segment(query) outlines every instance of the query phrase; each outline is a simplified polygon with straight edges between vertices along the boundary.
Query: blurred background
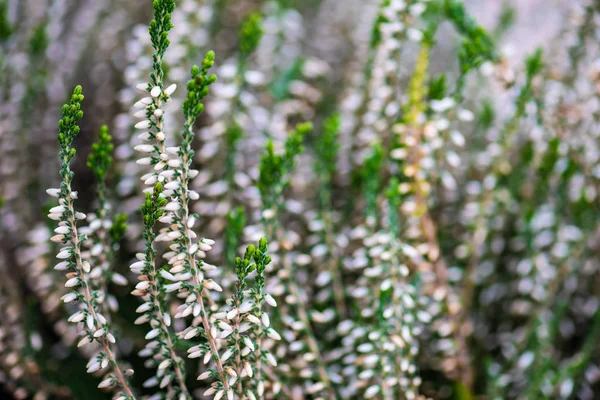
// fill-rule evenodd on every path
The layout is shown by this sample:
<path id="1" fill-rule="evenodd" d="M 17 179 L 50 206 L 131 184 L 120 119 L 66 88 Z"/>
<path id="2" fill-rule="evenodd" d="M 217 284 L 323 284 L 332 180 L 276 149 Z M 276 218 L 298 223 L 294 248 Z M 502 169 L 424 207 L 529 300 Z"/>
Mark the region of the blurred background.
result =
<path id="1" fill-rule="evenodd" d="M 84 86 L 85 102 L 74 167 L 79 209 L 94 210 L 94 174 L 84 164 L 101 125 L 108 125 L 115 144 L 113 175 L 109 180 L 116 211 L 128 214 L 131 226 L 120 248 L 118 270 L 126 270 L 127 262 L 139 244 L 139 167 L 134 163 L 131 107 L 138 98 L 134 85 L 147 81 L 151 52 L 147 26 L 152 17 L 151 0 L 0 0 L 0 217 L 0 324 L 8 347 L 20 349 L 19 361 L 0 372 L 0 397 L 5 398 L 27 398 L 33 390 L 19 392 L 7 382 L 26 375 L 55 398 L 101 399 L 102 395 L 85 391 L 87 386 L 95 386 L 93 378 L 85 373 L 85 361 L 69 347 L 73 339 L 60 310 L 56 284 L 63 278 L 45 274 L 50 263 L 49 222 L 45 213 L 51 204 L 44 190 L 59 183 L 57 129 L 61 107 L 76 84 Z M 252 126 L 249 130 L 268 131 L 271 137 L 283 140 L 287 131 L 299 120 L 321 121 L 324 115 L 343 107 L 351 98 L 348 89 L 364 63 L 372 23 L 379 7 L 378 0 L 181 0 L 173 17 L 172 45 L 166 56 L 168 82 L 178 82 L 180 99 L 191 64 L 200 62 L 206 50 L 215 50 L 218 82 L 207 101 L 207 111 L 201 118 L 197 145 L 199 170 L 210 169 L 212 160 L 223 158 L 211 137 L 221 130 L 222 115 L 229 109 L 227 91 L 234 80 L 240 23 L 249 12 L 260 11 L 265 17 L 265 36 L 248 63 L 248 103 L 257 107 L 239 120 Z M 507 85 L 484 84 L 474 78 L 467 83 L 467 106 L 479 110 L 483 97 L 491 100 L 499 121 L 514 111 L 512 82 L 517 71 L 522 72 L 523 59 L 539 47 L 543 48 L 551 71 L 565 69 L 564 51 L 577 37 L 572 28 L 582 19 L 586 2 L 558 0 L 465 0 L 466 8 L 481 25 L 493 34 L 503 56 Z M 456 52 L 461 38 L 446 21 L 437 32 L 431 63 L 431 75 L 446 72 L 451 83 L 459 73 Z M 223 235 L 227 202 L 201 202 L 197 211 L 204 217 L 202 229 Z M 113 288 L 121 307 L 115 322 L 132 339 L 141 333 L 126 322 L 134 319 L 135 300 L 129 299 L 127 288 Z M 592 330 L 590 319 L 565 326 L 565 338 L 560 359 L 567 358 L 582 347 L 582 332 Z M 311 188 L 314 172 L 296 175 L 293 189 L 298 202 L 308 204 L 315 195 Z M 595 366 L 587 371 L 577 398 L 600 398 L 598 385 L 599 369 Z M 597 287 L 583 292 L 571 313 L 594 314 L 598 308 Z M 261 139 L 245 141 L 243 166 L 255 166 L 266 141 Z M 250 211 L 250 222 L 259 220 L 260 202 L 256 192 L 249 189 L 239 196 Z M 407 83 L 413 70 L 418 47 L 411 48 L 400 68 L 401 81 Z M 339 164 L 341 196 L 349 196 L 343 188 L 351 179 L 344 153 Z M 587 108 L 563 110 L 574 125 Z M 123 340 L 119 351 L 129 354 L 140 345 L 133 340 Z M 431 389 L 432 397 L 448 398 L 456 392 Z M 219 185 L 209 185 L 203 195 L 219 197 Z M 581 279 L 598 279 L 597 267 L 593 262 L 593 271 Z M 142 382 L 147 372 L 136 367 L 136 381 Z M 238 180 L 257 178 L 255 168 L 248 167 L 249 175 Z M 594 55 L 586 55 L 585 68 L 592 68 Z M 495 345 L 512 340 L 510 336 L 497 336 Z M 225 250 L 217 244 L 214 257 L 219 259 Z M 430 371 L 425 380 L 436 381 L 438 372 Z M 141 366 L 142 361 L 132 354 L 130 363 Z M 50 382 L 37 381 L 41 369 Z M 598 216 L 595 208 L 586 215 L 592 219 Z M 299 170 L 311 164 L 307 155 Z M 174 101 L 170 109 L 175 110 L 182 104 Z M 464 187 L 466 180 L 457 179 L 459 187 Z M 206 176 L 206 184 L 219 182 Z M 177 126 L 178 118 L 172 117 L 170 124 Z M 301 222 L 290 222 L 293 231 Z"/>

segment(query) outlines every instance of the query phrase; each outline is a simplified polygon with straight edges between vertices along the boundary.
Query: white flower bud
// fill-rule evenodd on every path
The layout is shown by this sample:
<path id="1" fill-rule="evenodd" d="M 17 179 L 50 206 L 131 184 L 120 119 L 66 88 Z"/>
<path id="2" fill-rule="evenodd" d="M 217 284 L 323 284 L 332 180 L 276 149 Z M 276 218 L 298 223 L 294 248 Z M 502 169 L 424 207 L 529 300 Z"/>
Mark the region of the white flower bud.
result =
<path id="1" fill-rule="evenodd" d="M 152 97 L 157 98 L 161 93 L 162 92 L 160 87 L 158 86 L 156 86 L 151 89 L 150 93 Z"/>
<path id="2" fill-rule="evenodd" d="M 137 123 L 136 123 L 134 127 L 137 129 L 141 129 L 145 130 L 149 128 L 150 127 L 150 123 L 148 120 L 144 120 Z"/>
<path id="3" fill-rule="evenodd" d="M 171 360 L 169 359 L 165 359 L 159 364 L 158 369 L 158 370 L 162 370 L 167 368 L 167 367 L 171 365 Z"/>
<path id="4" fill-rule="evenodd" d="M 57 254 L 56 258 L 61 259 L 66 259 L 70 258 L 70 252 L 67 250 L 62 250 Z"/>
<path id="5" fill-rule="evenodd" d="M 252 351 L 256 350 L 255 349 L 254 345 L 251 340 L 248 337 L 244 337 L 243 340 L 244 344 Z"/>
<path id="6" fill-rule="evenodd" d="M 47 189 L 46 192 L 47 194 L 53 197 L 59 197 L 60 189 L 54 188 L 49 188 L 51 189 Z"/>
<path id="7" fill-rule="evenodd" d="M 139 282 L 135 287 L 136 289 L 141 290 L 146 290 L 150 287 L 150 283 L 147 281 L 141 281 L 143 282 Z"/>
<path id="8" fill-rule="evenodd" d="M 63 261 L 59 263 L 53 268 L 58 271 L 63 271 L 68 269 L 68 263 L 67 261 Z"/>
<path id="9" fill-rule="evenodd" d="M 122 275 L 117 273 L 113 273 L 111 279 L 114 284 L 121 286 L 126 286 L 128 283 L 127 279 Z"/>
<path id="10" fill-rule="evenodd" d="M 210 376 L 210 372 L 208 371 L 206 371 L 204 372 L 198 376 L 197 380 L 205 380 L 209 378 Z"/>
<path id="11" fill-rule="evenodd" d="M 153 145 L 145 144 L 141 144 L 134 147 L 135 152 L 136 151 L 144 153 L 150 153 L 154 151 L 154 147 Z"/>
<path id="12" fill-rule="evenodd" d="M 160 330 L 159 328 L 155 328 L 150 331 L 145 335 L 145 339 L 148 340 L 152 339 L 156 337 L 160 334 Z"/>
<path id="13" fill-rule="evenodd" d="M 270 325 L 270 321 L 269 317 L 267 313 L 262 313 L 261 318 L 262 321 L 265 327 L 269 327 Z"/>
<path id="14" fill-rule="evenodd" d="M 61 206 L 56 206 L 50 209 L 49 212 L 50 213 L 62 213 L 66 210 L 65 206 L 59 205 Z"/>
<path id="15" fill-rule="evenodd" d="M 278 332 L 277 332 L 273 329 L 269 329 L 267 332 L 267 336 L 268 336 L 274 340 L 278 341 L 281 340 L 281 337 Z"/>
<path id="16" fill-rule="evenodd" d="M 65 287 L 74 287 L 78 285 L 79 283 L 79 278 L 77 277 L 75 277 L 70 279 L 65 283 Z"/>
<path id="17" fill-rule="evenodd" d="M 177 87 L 177 85 L 176 84 L 172 84 L 166 88 L 164 92 L 166 95 L 171 96 L 175 91 Z"/>
<path id="18" fill-rule="evenodd" d="M 188 340 L 197 336 L 198 334 L 198 330 L 194 328 L 195 329 L 191 329 L 185 334 L 184 339 L 187 340 Z"/>
<path id="19" fill-rule="evenodd" d="M 62 299 L 64 303 L 69 303 L 73 301 L 77 298 L 77 294 L 75 292 L 71 292 L 66 294 L 60 299 Z M 78 279 L 76 278 L 71 278 L 76 280 Z"/>
<path id="20" fill-rule="evenodd" d="M 265 300 L 269 305 L 273 307 L 277 307 L 277 303 L 273 297 L 269 294 L 266 294 L 264 298 Z"/>
<path id="21" fill-rule="evenodd" d="M 176 211 L 180 209 L 180 205 L 178 201 L 171 201 L 173 202 L 169 202 L 165 207 L 165 210 L 170 211 Z"/>
<path id="22" fill-rule="evenodd" d="M 180 289 L 182 285 L 182 282 L 176 282 L 176 283 L 165 285 L 165 291 L 168 293 L 175 291 Z"/>
<path id="23" fill-rule="evenodd" d="M 152 160 L 152 158 L 150 157 L 144 157 L 146 158 L 141 158 L 137 160 L 136 159 L 136 164 L 141 165 L 150 165 Z"/>

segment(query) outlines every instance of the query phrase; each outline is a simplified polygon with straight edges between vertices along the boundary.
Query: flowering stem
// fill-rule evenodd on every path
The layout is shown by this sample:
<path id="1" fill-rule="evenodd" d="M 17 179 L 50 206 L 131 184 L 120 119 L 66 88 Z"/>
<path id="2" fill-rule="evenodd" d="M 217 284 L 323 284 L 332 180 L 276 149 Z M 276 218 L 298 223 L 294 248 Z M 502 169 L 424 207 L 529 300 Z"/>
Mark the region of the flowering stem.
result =
<path id="1" fill-rule="evenodd" d="M 71 190 L 71 185 L 73 174 L 70 170 L 70 161 L 75 154 L 75 150 L 71 146 L 73 140 L 79 131 L 76 121 L 82 117 L 83 113 L 80 109 L 83 98 L 80 85 L 74 89 L 71 104 L 63 106 L 63 117 L 59 123 L 59 142 L 61 146 L 61 175 L 63 179 L 60 190 L 56 195 L 59 199 L 59 209 L 54 214 L 51 209 L 51 216 L 58 214 L 58 219 L 66 223 L 70 236 L 63 236 L 62 241 L 70 245 L 67 258 L 75 261 L 74 265 L 75 273 L 68 273 L 69 281 L 76 277 L 76 283 L 72 284 L 67 282 L 68 286 L 81 285 L 84 304 L 88 313 L 87 326 L 94 338 L 101 343 L 106 356 L 112 365 L 118 384 L 126 394 L 128 399 L 135 399 L 133 394 L 110 347 L 109 338 L 115 339 L 108 331 L 108 326 L 106 322 L 102 324 L 96 310 L 95 300 L 90 291 L 88 278 L 89 264 L 85 268 L 81 252 L 80 237 L 77 230 L 76 221 L 77 214 L 74 208 L 74 200 L 78 196 Z M 101 336 L 97 336 L 98 331 L 102 332 Z"/>

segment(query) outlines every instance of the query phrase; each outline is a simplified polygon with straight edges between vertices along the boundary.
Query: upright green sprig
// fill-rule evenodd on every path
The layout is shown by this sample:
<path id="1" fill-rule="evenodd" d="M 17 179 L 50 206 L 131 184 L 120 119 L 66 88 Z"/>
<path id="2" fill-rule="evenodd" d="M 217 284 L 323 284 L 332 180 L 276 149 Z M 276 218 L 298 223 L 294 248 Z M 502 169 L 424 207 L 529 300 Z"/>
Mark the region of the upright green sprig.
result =
<path id="1" fill-rule="evenodd" d="M 496 61 L 498 57 L 494 41 L 490 34 L 482 27 L 478 25 L 474 19 L 468 15 L 462 0 L 445 0 L 443 8 L 446 18 L 451 21 L 457 30 L 464 38 L 459 51 L 459 60 L 460 74 L 456 84 L 455 97 L 460 100 L 462 96 L 462 92 L 464 87 L 467 74 L 472 70 L 479 67 L 486 61 Z"/>
<path id="2" fill-rule="evenodd" d="M 100 129 L 98 141 L 93 144 L 86 164 L 93 172 L 97 180 L 96 196 L 98 204 L 95 214 L 95 218 L 88 227 L 90 237 L 92 241 L 92 264 L 96 265 L 97 270 L 91 274 L 92 284 L 99 294 L 99 302 L 103 313 L 110 321 L 110 311 L 117 311 L 117 302 L 114 296 L 109 296 L 107 289 L 108 282 L 112 281 L 118 284 L 125 285 L 128 281 L 119 274 L 110 271 L 110 261 L 114 254 L 115 241 L 111 239 L 109 232 L 110 221 L 107 216 L 109 209 L 107 201 L 106 175 L 113 161 L 111 154 L 114 149 L 107 125 L 103 125 Z M 122 229 L 122 227 L 115 227 L 115 230 Z"/>
<path id="3" fill-rule="evenodd" d="M 243 230 L 246 225 L 246 218 L 243 206 L 239 206 L 231 210 L 227 215 L 227 223 L 225 231 L 225 258 L 228 264 L 234 263 L 236 254 L 240 239 L 243 233 Z"/>
<path id="4" fill-rule="evenodd" d="M 225 176 L 227 181 L 230 185 L 234 182 L 235 170 L 235 157 L 237 152 L 238 144 L 243 137 L 244 133 L 243 128 L 239 124 L 234 121 L 232 121 L 228 127 L 225 132 L 225 139 L 227 151 L 225 163 Z"/>
<path id="5" fill-rule="evenodd" d="M 156 183 L 152 192 L 146 192 L 145 200 L 141 208 L 144 226 L 143 238 L 145 242 L 145 251 L 137 255 L 138 261 L 129 268 L 139 275 L 140 282 L 132 294 L 143 297 L 145 302 L 135 310 L 142 315 L 136 320 L 136 324 L 149 323 L 152 329 L 144 337 L 149 341 L 141 354 L 145 356 L 152 356 L 151 361 L 157 368 L 156 375 L 146 381 L 143 386 L 148 387 L 158 385 L 162 388 L 167 387 L 179 399 L 192 399 L 185 383 L 185 374 L 184 361 L 176 353 L 174 336 L 170 331 L 171 317 L 164 303 L 165 294 L 180 289 L 181 283 L 165 284 L 161 283 L 162 279 L 174 280 L 173 274 L 164 269 L 156 268 L 157 250 L 153 247 L 157 236 L 154 232 L 155 226 L 164 213 L 164 207 L 167 201 L 163 193 L 163 187 L 162 183 Z"/>
<path id="6" fill-rule="evenodd" d="M 189 140 L 193 137 L 192 126 L 199 114 L 203 111 L 204 107 L 201 100 L 209 94 L 209 86 L 214 83 L 217 79 L 216 75 L 212 74 L 208 74 L 209 69 L 214 65 L 215 52 L 209 50 L 205 55 L 201 67 L 194 65 L 191 70 L 191 78 L 187 83 L 187 89 L 188 95 L 183 104 L 183 111 L 185 119 L 185 127 L 182 135 L 184 140 Z"/>
<path id="7" fill-rule="evenodd" d="M 75 211 L 74 201 L 77 197 L 77 193 L 72 191 L 71 186 L 73 178 L 73 173 L 70 169 L 70 163 L 76 152 L 72 144 L 80 129 L 77 123 L 83 116 L 81 105 L 84 98 L 81 86 L 77 86 L 74 90 L 69 103 L 62 107 L 62 117 L 58 124 L 59 128 L 58 140 L 60 147 L 59 155 L 61 164 L 60 173 L 62 180 L 60 188 L 47 190 L 48 194 L 58 198 L 59 205 L 50 209 L 49 218 L 59 221 L 59 226 L 55 229 L 56 235 L 52 237 L 53 241 L 64 244 L 56 257 L 62 261 L 54 268 L 60 271 L 67 271 L 67 278 L 66 287 L 79 289 L 68 293 L 62 298 L 65 303 L 76 302 L 81 305 L 81 309 L 69 317 L 70 322 L 80 323 L 82 327 L 83 337 L 77 346 L 82 346 L 96 341 L 101 344 L 103 350 L 92 356 L 87 365 L 90 374 L 112 365 L 112 373 L 108 373 L 98 387 L 102 388 L 118 385 L 121 389 L 117 398 L 123 400 L 129 400 L 135 398 L 131 389 L 111 349 L 111 344 L 115 343 L 116 339 L 110 331 L 107 319 L 99 312 L 98 301 L 98 293 L 92 290 L 89 283 L 90 263 L 82 257 L 81 242 L 85 241 L 86 236 L 77 232 L 76 220 L 85 219 L 85 214 Z"/>
<path id="8" fill-rule="evenodd" d="M 239 33 L 239 47 L 243 57 L 247 57 L 251 53 L 257 48 L 264 33 L 263 26 L 263 18 L 261 14 L 257 12 L 253 12 L 246 17 L 241 26 Z"/>
<path id="9" fill-rule="evenodd" d="M 315 148 L 318 158 L 316 169 L 319 171 L 322 183 L 325 187 L 330 187 L 337 168 L 336 164 L 338 152 L 340 147 L 338 139 L 339 132 L 341 125 L 341 117 L 339 113 L 335 113 L 330 116 L 323 122 L 322 133 L 318 136 Z"/>
<path id="10" fill-rule="evenodd" d="M 61 177 L 70 179 L 65 183 L 69 185 L 72 178 L 73 173 L 68 173 L 71 160 L 77 151 L 71 147 L 74 139 L 80 131 L 80 129 L 77 123 L 83 116 L 83 112 L 81 109 L 81 104 L 84 98 L 81 86 L 76 86 L 71 97 L 69 104 L 62 105 L 62 117 L 59 121 L 59 130 L 58 139 L 61 149 L 59 155 L 61 159 Z"/>
<path id="11" fill-rule="evenodd" d="M 267 216 L 263 215 L 265 219 L 270 220 L 278 210 L 269 211 L 278 203 L 278 199 L 283 193 L 289 183 L 289 175 L 295 166 L 296 158 L 303 150 L 303 139 L 312 128 L 312 123 L 306 122 L 297 125 L 295 130 L 289 135 L 285 143 L 283 154 L 275 154 L 275 149 L 273 141 L 269 140 L 259 166 L 259 178 L 257 184 L 263 203 L 263 207 L 266 211 Z"/>
<path id="12" fill-rule="evenodd" d="M 87 165 L 93 172 L 102 190 L 105 190 L 105 181 L 106 175 L 113 161 L 111 154 L 114 149 L 114 145 L 112 143 L 112 137 L 109 133 L 107 125 L 104 125 L 100 128 L 98 141 L 92 144 L 92 148 L 87 161 Z"/>
<path id="13" fill-rule="evenodd" d="M 118 213 L 113 219 L 113 221 L 109 230 L 109 234 L 114 245 L 118 244 L 123 238 L 126 231 L 128 227 L 127 222 L 127 214 L 123 213 Z"/>
<path id="14" fill-rule="evenodd" d="M 8 15 L 8 6 L 7 1 L 0 1 L 0 41 L 3 41 L 9 38 L 13 31 L 13 29 L 9 22 Z"/>
<path id="15" fill-rule="evenodd" d="M 168 36 L 169 31 L 174 27 L 171 21 L 171 14 L 175 8 L 175 0 L 153 0 L 154 18 L 150 23 L 149 30 L 152 46 L 154 50 L 153 57 L 153 72 L 150 74 L 153 86 L 159 86 L 162 90 L 162 83 L 164 76 L 164 70 L 162 65 L 162 61 L 166 50 L 170 43 Z"/>

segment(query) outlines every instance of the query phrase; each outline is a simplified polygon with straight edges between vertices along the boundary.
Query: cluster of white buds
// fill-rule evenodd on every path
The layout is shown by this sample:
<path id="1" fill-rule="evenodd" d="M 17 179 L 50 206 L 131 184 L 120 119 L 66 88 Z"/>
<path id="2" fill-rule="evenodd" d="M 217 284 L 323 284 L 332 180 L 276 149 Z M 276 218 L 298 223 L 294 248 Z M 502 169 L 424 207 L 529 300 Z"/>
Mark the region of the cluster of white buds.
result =
<path id="1" fill-rule="evenodd" d="M 377 140 L 386 134 L 397 117 L 401 108 L 400 94 L 397 79 L 402 64 L 399 60 L 404 54 L 410 42 L 421 42 L 424 36 L 423 29 L 420 25 L 419 15 L 425 11 L 427 2 L 419 0 L 410 2 L 399 0 L 400 1 L 381 2 L 377 18 L 373 27 L 373 35 L 366 64 L 361 72 L 365 77 L 356 93 L 347 97 L 343 108 L 349 115 L 344 115 L 345 124 L 343 130 L 349 132 L 349 140 L 352 140 L 352 163 L 359 166 L 368 155 L 370 146 Z"/>
<path id="2" fill-rule="evenodd" d="M 269 315 L 262 308 L 264 303 L 276 308 L 277 304 L 271 295 L 265 292 L 264 284 L 265 280 L 264 272 L 266 267 L 270 262 L 270 257 L 266 255 L 267 249 L 266 240 L 261 239 L 258 248 L 249 245 L 243 258 L 236 258 L 236 271 L 238 278 L 234 295 L 228 300 L 229 310 L 214 313 L 211 317 L 212 329 L 216 332 L 212 335 L 220 349 L 225 350 L 221 357 L 224 370 L 227 375 L 229 390 L 217 381 L 207 391 L 215 394 L 215 398 L 225 396 L 229 399 L 235 398 L 252 400 L 265 397 L 266 382 L 274 396 L 278 395 L 282 387 L 278 381 L 272 382 L 270 378 L 273 374 L 266 371 L 278 365 L 274 355 L 264 347 L 264 340 L 281 340 L 280 336 L 271 326 Z M 211 349 L 205 345 L 197 345 L 188 350 L 190 358 L 204 357 L 205 364 L 211 357 Z M 187 340 L 202 333 L 202 328 L 190 327 L 184 333 Z M 199 381 L 218 376 L 218 371 L 209 370 L 198 376 Z M 249 275 L 256 270 L 256 278 L 253 286 L 249 288 Z"/>
<path id="3" fill-rule="evenodd" d="M 56 257 L 61 261 L 53 268 L 58 271 L 65 271 L 67 280 L 64 286 L 72 290 L 61 298 L 66 303 L 77 303 L 80 309 L 67 318 L 69 322 L 78 324 L 81 328 L 82 337 L 76 346 L 81 347 L 95 342 L 101 344 L 101 350 L 91 358 L 87 366 L 89 374 L 108 369 L 109 363 L 113 371 L 105 371 L 104 380 L 99 384 L 100 388 L 119 386 L 118 399 L 130 400 L 135 398 L 126 380 L 126 375 L 133 374 L 132 370 L 122 371 L 113 353 L 112 346 L 116 341 L 107 319 L 100 312 L 97 293 L 91 288 L 89 275 L 92 269 L 90 262 L 84 258 L 81 247 L 86 238 L 84 234 L 78 232 L 77 221 L 86 219 L 86 215 L 75 210 L 73 201 L 79 197 L 71 188 L 73 173 L 70 169 L 70 163 L 76 151 L 72 148 L 72 141 L 79 132 L 77 122 L 83 115 L 80 104 L 83 100 L 82 90 L 79 85 L 74 91 L 70 103 L 63 107 L 62 118 L 59 122 L 59 136 L 61 169 L 60 174 L 63 179 L 60 188 L 47 189 L 47 193 L 58 200 L 58 205 L 50 209 L 48 218 L 59 222 L 51 241 L 62 244 Z"/>
<path id="4" fill-rule="evenodd" d="M 152 194 L 147 193 L 145 202 L 142 207 L 143 220 L 145 228 L 143 235 L 146 244 L 144 253 L 136 254 L 137 261 L 130 266 L 131 271 L 137 274 L 139 282 L 131 294 L 141 297 L 144 302 L 135 311 L 141 315 L 136 319 L 135 324 L 149 323 L 150 329 L 145 336 L 147 342 L 145 347 L 139 354 L 143 357 L 150 357 L 145 364 L 149 367 L 156 367 L 156 375 L 144 382 L 144 387 L 152 387 L 158 385 L 160 389 L 166 388 L 180 400 L 187 400 L 191 398 L 185 383 L 185 377 L 184 362 L 176 352 L 174 336 L 170 330 L 172 321 L 167 304 L 166 298 L 168 294 L 179 289 L 181 285 L 180 280 L 187 277 L 156 267 L 157 250 L 153 247 L 157 237 L 154 231 L 156 222 L 164 212 L 163 208 L 166 203 L 161 184 L 156 183 Z M 169 284 L 162 284 L 163 279 L 176 282 Z M 161 393 L 156 393 L 155 398 L 161 398 Z"/>

